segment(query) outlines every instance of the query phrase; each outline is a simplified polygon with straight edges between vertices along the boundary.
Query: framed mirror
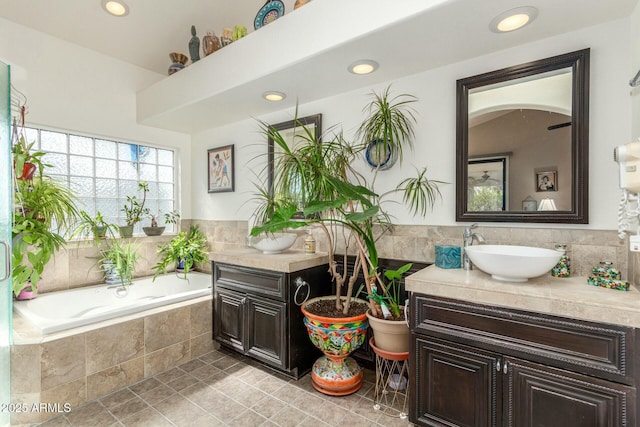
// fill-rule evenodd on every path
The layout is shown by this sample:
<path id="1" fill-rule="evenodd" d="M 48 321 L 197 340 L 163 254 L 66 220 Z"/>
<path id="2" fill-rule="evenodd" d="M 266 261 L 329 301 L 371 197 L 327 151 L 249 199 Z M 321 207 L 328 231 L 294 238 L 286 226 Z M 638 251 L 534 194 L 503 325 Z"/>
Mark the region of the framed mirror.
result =
<path id="1" fill-rule="evenodd" d="M 322 114 L 317 114 L 271 125 L 271 127 L 279 132 L 291 147 L 295 147 L 296 135 L 304 135 L 304 131 L 301 126 L 304 126 L 311 131 L 315 133 L 315 139 L 320 142 L 322 129 Z M 274 189 L 274 167 L 280 154 L 278 146 L 274 142 L 272 138 L 268 136 L 268 189 L 270 194 L 273 195 Z M 298 139 L 302 141 L 299 137 Z"/>
<path id="2" fill-rule="evenodd" d="M 589 49 L 586 49 L 457 80 L 456 222 L 487 222 L 588 223 L 588 183 Z"/>

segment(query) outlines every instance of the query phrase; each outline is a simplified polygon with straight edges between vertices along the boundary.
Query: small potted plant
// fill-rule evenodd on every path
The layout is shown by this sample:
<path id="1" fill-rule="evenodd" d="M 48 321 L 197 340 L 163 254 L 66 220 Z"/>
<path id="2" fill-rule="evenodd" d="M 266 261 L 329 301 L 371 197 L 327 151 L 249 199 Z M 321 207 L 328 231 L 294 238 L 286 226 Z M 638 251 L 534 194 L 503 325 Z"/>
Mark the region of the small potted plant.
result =
<path id="1" fill-rule="evenodd" d="M 386 269 L 383 274 L 388 283 L 380 282 L 372 286 L 371 294 L 366 297 L 373 301 L 380 316 L 373 316 L 369 310 L 367 316 L 374 335 L 376 347 L 389 352 L 398 353 L 408 352 L 409 348 L 409 330 L 402 298 L 403 294 L 402 289 L 402 276 L 411 269 L 413 263 L 408 263 L 396 269 Z"/>
<path id="2" fill-rule="evenodd" d="M 157 219 L 159 215 L 154 215 L 150 214 L 149 217 L 151 221 L 149 227 L 143 227 L 143 232 L 148 236 L 157 236 L 162 234 L 165 230 L 166 226 L 159 227 L 158 224 Z M 165 224 L 177 224 L 177 222 L 180 217 L 179 212 L 175 210 L 164 214 L 165 220 Z"/>
<path id="3" fill-rule="evenodd" d="M 94 243 L 98 243 L 99 241 L 108 237 L 114 238 L 118 228 L 115 224 L 107 223 L 99 210 L 93 218 L 86 211 L 81 210 L 79 214 L 80 218 L 74 231 L 72 237 L 80 236 L 85 237 L 91 235 L 93 236 Z"/>
<path id="4" fill-rule="evenodd" d="M 126 226 L 120 226 L 120 233 L 122 238 L 132 237 L 134 225 L 141 221 L 143 217 L 147 216 L 150 212 L 149 208 L 145 208 L 146 196 L 149 191 L 149 187 L 146 181 L 138 182 L 138 190 L 143 192 L 142 201 L 139 201 L 136 195 L 132 196 L 127 196 L 127 204 L 120 210 L 125 213 Z"/>
<path id="5" fill-rule="evenodd" d="M 18 137 L 16 127 L 14 127 L 14 136 L 13 134 L 14 143 L 11 150 L 13 157 L 14 167 L 16 178 L 19 180 L 30 180 L 33 178 L 36 168 L 39 172 L 39 176 L 42 177 L 44 168 L 41 159 L 46 153 L 39 151 L 31 152 L 33 146 L 36 142 L 27 143 L 24 134 Z"/>
<path id="6" fill-rule="evenodd" d="M 181 231 L 170 241 L 160 246 L 157 252 L 160 256 L 159 260 L 153 268 L 155 271 L 154 278 L 161 274 L 166 274 L 167 270 L 170 265 L 175 265 L 178 271 L 183 270 L 185 279 L 188 273 L 194 266 L 204 263 L 208 261 L 207 243 L 205 234 L 199 229 L 198 225 L 192 225 L 188 232 Z"/>
<path id="7" fill-rule="evenodd" d="M 136 264 L 139 258 L 138 249 L 138 245 L 134 243 L 122 243 L 117 239 L 111 240 L 107 248 L 100 251 L 100 257 L 98 261 L 105 274 L 105 283 L 110 284 L 121 284 L 126 285 L 131 284 L 135 270 Z"/>

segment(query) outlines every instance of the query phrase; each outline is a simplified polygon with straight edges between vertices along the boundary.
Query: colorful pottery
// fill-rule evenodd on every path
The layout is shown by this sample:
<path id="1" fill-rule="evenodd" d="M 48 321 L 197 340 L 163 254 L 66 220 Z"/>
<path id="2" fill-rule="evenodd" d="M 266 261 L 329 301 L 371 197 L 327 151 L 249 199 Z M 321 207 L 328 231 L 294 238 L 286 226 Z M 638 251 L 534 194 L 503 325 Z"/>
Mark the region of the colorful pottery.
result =
<path id="1" fill-rule="evenodd" d="M 284 3 L 280 0 L 268 0 L 265 4 L 259 11 L 256 16 L 254 20 L 254 28 L 258 29 L 274 21 L 283 15 L 284 15 L 285 8 Z"/>
<path id="2" fill-rule="evenodd" d="M 320 299 L 333 299 L 333 296 L 310 299 L 301 309 L 305 317 L 304 322 L 311 342 L 325 354 L 314 363 L 311 374 L 312 384 L 319 392 L 330 395 L 342 396 L 354 393 L 361 388 L 363 375 L 359 366 L 349 355 L 363 344 L 366 338 L 368 323 L 365 312 L 359 316 L 343 318 L 328 318 L 309 313 L 304 307 Z M 354 300 L 366 303 L 361 300 Z"/>
<path id="3" fill-rule="evenodd" d="M 178 71 L 185 68 L 185 66 L 189 58 L 185 55 L 181 53 L 177 52 L 170 52 L 169 56 L 172 62 L 172 63 L 168 70 L 168 75 L 171 75 Z"/>
<path id="4" fill-rule="evenodd" d="M 221 48 L 220 42 L 217 36 L 210 31 L 206 33 L 206 34 L 203 38 L 203 52 L 206 57 Z"/>

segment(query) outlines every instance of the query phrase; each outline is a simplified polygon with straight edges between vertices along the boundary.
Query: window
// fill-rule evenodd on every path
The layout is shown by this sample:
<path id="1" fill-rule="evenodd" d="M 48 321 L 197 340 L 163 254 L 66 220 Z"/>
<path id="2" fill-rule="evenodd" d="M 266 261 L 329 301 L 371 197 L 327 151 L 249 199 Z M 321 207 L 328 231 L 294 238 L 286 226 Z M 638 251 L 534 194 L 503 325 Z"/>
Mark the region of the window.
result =
<path id="1" fill-rule="evenodd" d="M 32 149 L 45 152 L 43 163 L 49 165 L 46 174 L 67 184 L 76 196 L 79 209 L 84 210 L 91 216 L 100 211 L 107 222 L 121 225 L 125 224 L 124 214 L 121 210 L 125 204 L 127 196 L 137 195 L 140 200 L 142 196 L 138 191 L 138 181 L 148 181 L 149 187 L 145 207 L 149 207 L 151 215 L 158 215 L 158 226 L 166 225 L 166 232 L 177 231 L 174 224 L 164 224 L 164 214 L 172 211 L 177 208 L 175 200 L 175 152 L 170 150 L 129 143 L 32 128 L 24 128 L 24 135 L 28 142 L 36 141 Z M 135 227 L 134 234 L 142 233 L 141 227 L 150 225 L 150 220 L 145 219 Z"/>

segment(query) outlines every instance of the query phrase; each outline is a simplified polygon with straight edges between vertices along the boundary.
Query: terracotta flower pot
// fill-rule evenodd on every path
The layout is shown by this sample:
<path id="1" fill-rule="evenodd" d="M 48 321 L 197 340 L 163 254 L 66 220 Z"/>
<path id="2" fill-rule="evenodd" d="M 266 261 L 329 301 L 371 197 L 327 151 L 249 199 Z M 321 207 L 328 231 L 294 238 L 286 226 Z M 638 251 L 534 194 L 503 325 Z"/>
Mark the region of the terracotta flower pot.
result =
<path id="1" fill-rule="evenodd" d="M 382 350 L 395 353 L 403 353 L 409 351 L 409 328 L 405 320 L 400 321 L 396 320 L 389 320 L 381 319 L 371 315 L 369 310 L 366 314 L 369 320 L 369 324 L 373 330 L 376 346 Z"/>
<path id="2" fill-rule="evenodd" d="M 28 162 L 23 163 L 23 168 L 19 176 L 16 170 L 16 178 L 20 180 L 29 180 L 33 179 L 33 176 L 36 170 L 36 165 L 32 163 Z M 15 168 L 15 163 L 14 166 Z"/>
<path id="3" fill-rule="evenodd" d="M 336 297 L 330 296 L 311 299 L 304 304 L 301 309 L 305 317 L 304 321 L 309 337 L 313 344 L 325 354 L 314 363 L 311 374 L 312 384 L 318 391 L 325 394 L 338 396 L 352 394 L 361 388 L 363 374 L 356 361 L 347 356 L 361 346 L 366 338 L 368 323 L 365 313 L 356 317 L 330 318 L 316 315 L 306 310 L 306 306 L 320 299 L 333 299 Z M 367 301 L 355 300 L 365 304 Z"/>

